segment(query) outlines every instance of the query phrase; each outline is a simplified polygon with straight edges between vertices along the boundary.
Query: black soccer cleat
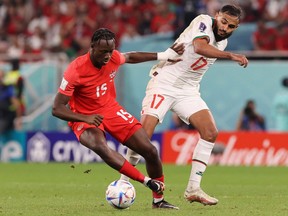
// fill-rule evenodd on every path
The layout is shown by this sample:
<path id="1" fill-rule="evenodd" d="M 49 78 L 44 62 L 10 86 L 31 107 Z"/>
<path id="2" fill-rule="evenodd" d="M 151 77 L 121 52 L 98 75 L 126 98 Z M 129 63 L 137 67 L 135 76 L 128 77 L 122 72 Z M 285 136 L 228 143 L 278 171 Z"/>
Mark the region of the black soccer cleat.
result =
<path id="1" fill-rule="evenodd" d="M 156 203 L 153 202 L 152 204 L 152 208 L 155 209 L 170 209 L 179 210 L 179 207 L 173 205 L 164 200 L 161 201 Z"/>
<path id="2" fill-rule="evenodd" d="M 152 179 L 150 179 L 147 183 L 146 185 L 154 192 L 155 192 L 158 194 L 164 193 L 163 192 L 165 188 L 165 187 L 164 183 L 160 181 Z"/>

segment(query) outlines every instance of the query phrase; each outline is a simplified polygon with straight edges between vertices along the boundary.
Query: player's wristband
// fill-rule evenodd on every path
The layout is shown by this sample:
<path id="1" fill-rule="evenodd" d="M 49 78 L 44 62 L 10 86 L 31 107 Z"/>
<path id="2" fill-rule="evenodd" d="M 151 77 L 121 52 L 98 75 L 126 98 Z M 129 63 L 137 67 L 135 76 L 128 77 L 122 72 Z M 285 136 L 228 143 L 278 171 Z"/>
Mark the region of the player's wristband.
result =
<path id="1" fill-rule="evenodd" d="M 165 51 L 163 52 L 158 52 L 157 55 L 157 60 L 166 60 L 176 58 L 178 55 L 173 49 L 169 48 Z"/>

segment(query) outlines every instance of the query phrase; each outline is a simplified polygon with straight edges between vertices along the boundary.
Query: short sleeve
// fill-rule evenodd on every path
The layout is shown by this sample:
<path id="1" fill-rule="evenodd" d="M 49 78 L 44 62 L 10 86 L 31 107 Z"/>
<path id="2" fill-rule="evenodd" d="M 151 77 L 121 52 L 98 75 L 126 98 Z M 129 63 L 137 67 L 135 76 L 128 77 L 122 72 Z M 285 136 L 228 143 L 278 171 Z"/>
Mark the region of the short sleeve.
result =
<path id="1" fill-rule="evenodd" d="M 123 54 L 118 51 L 119 50 L 114 50 L 112 55 L 111 60 L 115 63 L 120 65 L 124 64 L 126 60 Z"/>
<path id="2" fill-rule="evenodd" d="M 72 96 L 75 88 L 79 82 L 79 76 L 77 72 L 77 67 L 75 67 L 75 62 L 70 64 L 64 73 L 64 75 L 63 77 L 59 88 L 58 91 L 59 92 L 67 96 Z"/>
<path id="3" fill-rule="evenodd" d="M 212 28 L 213 23 L 213 19 L 209 16 L 205 15 L 201 15 L 199 16 L 198 16 L 194 25 L 192 29 L 192 38 L 193 40 L 197 38 L 202 38 L 204 37 L 209 39 L 207 40 L 210 40 L 210 36 L 213 31 Z"/>

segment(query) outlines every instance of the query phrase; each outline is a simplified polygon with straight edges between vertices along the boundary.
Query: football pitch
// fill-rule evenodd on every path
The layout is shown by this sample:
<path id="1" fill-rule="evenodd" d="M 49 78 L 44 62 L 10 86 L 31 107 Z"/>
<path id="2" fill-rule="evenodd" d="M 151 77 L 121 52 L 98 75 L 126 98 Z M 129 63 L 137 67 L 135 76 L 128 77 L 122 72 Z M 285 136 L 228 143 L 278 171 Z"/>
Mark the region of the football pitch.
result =
<path id="1" fill-rule="evenodd" d="M 104 215 L 137 216 L 167 216 L 171 215 L 180 216 L 192 215 L 197 216 L 244 216 L 248 215 L 275 216 L 283 216 L 288 215 L 288 176 L 287 167 L 229 167 L 211 166 L 207 169 L 202 182 L 203 190 L 219 199 L 219 203 L 215 206 L 204 206 L 198 203 L 189 203 L 183 199 L 183 195 L 190 172 L 190 166 L 164 165 L 165 178 L 166 184 L 165 199 L 178 206 L 181 210 L 160 210 L 151 208 L 151 191 L 138 182 L 132 181 L 136 189 L 136 201 L 129 209 L 119 210 L 113 208 L 105 201 L 105 191 L 108 184 L 121 176 L 105 164 L 99 163 L 83 164 L 61 163 L 34 164 L 24 163 L 0 163 L 0 215 L 15 216 L 79 216 L 100 216 Z M 137 168 L 146 173 L 144 165 L 140 164 Z"/>

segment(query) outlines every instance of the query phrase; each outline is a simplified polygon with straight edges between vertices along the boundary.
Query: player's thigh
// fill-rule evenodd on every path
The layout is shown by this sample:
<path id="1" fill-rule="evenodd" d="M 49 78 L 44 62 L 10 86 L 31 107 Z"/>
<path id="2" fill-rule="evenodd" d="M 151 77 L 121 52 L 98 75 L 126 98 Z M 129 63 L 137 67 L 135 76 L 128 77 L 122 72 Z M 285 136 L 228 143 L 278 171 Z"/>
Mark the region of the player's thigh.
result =
<path id="1" fill-rule="evenodd" d="M 69 124 L 67 125 L 69 125 L 71 129 L 74 133 L 79 141 L 80 141 L 80 137 L 84 131 L 90 128 L 97 128 L 101 130 L 104 131 L 104 127 L 103 124 L 101 124 L 97 127 L 95 125 L 91 125 L 84 122 L 69 122 Z"/>
<path id="2" fill-rule="evenodd" d="M 143 156 L 144 156 L 148 154 L 152 155 L 154 158 L 157 154 L 157 150 L 155 146 L 153 146 L 151 142 L 143 128 L 140 128 L 124 143 L 123 144 L 134 151 Z"/>
<path id="3" fill-rule="evenodd" d="M 146 132 L 149 138 L 150 140 L 153 134 L 155 129 L 159 122 L 158 118 L 154 117 L 156 116 L 148 115 L 148 114 L 146 115 L 142 115 L 141 118 L 141 123 L 143 128 Z"/>
<path id="4" fill-rule="evenodd" d="M 187 124 L 191 123 L 190 121 L 190 117 L 194 114 L 202 110 L 207 110 L 209 109 L 207 105 L 203 99 L 199 96 L 188 96 L 186 97 L 178 98 L 175 102 L 172 107 L 172 111 L 176 113 L 179 117 L 182 120 Z"/>
<path id="5" fill-rule="evenodd" d="M 203 109 L 191 115 L 189 119 L 190 121 L 193 125 L 199 132 L 212 131 L 216 130 L 216 126 L 215 121 L 212 114 L 210 110 L 206 109 Z"/>
<path id="6" fill-rule="evenodd" d="M 207 109 L 203 110 L 201 110 L 195 113 L 190 117 L 190 121 L 193 125 L 198 131 L 202 139 L 204 139 L 210 142 L 215 142 L 218 135 L 218 132 L 212 113 Z"/>
<path id="7" fill-rule="evenodd" d="M 85 129 L 80 136 L 80 143 L 88 148 L 93 150 L 96 151 L 100 151 L 98 150 L 105 148 L 103 149 L 108 148 L 107 144 L 106 143 L 106 138 L 104 132 L 100 129 L 96 127 L 90 127 L 86 129 Z"/>

